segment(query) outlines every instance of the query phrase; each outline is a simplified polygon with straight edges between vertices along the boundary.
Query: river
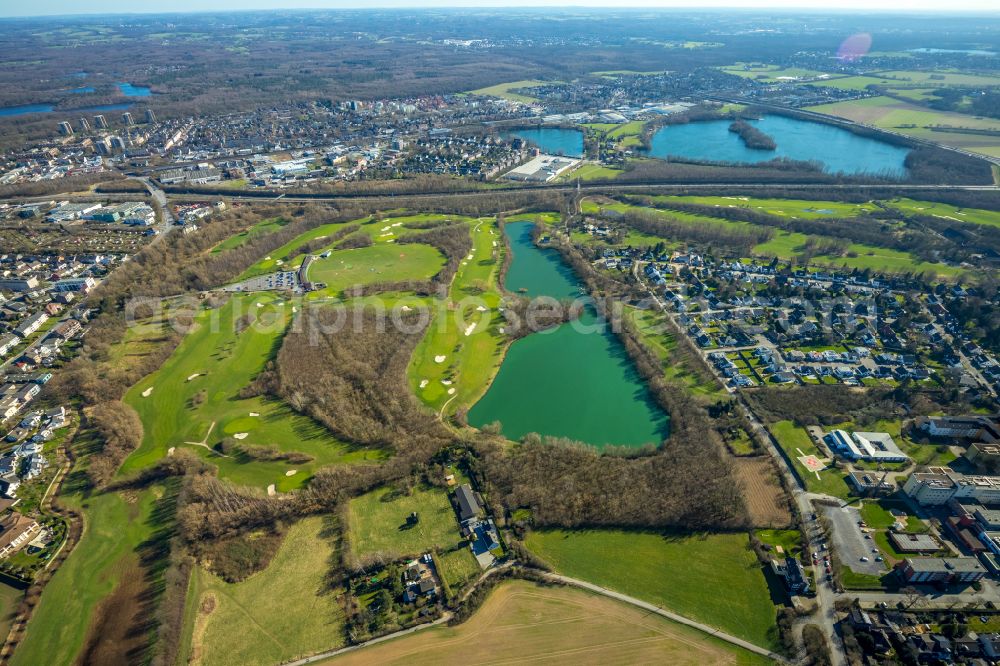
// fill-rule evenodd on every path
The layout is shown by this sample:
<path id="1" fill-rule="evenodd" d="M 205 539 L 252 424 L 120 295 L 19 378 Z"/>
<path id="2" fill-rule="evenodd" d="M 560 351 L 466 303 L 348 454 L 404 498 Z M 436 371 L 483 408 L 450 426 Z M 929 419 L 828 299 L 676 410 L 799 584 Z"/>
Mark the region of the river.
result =
<path id="1" fill-rule="evenodd" d="M 511 346 L 491 387 L 468 413 L 469 423 L 477 427 L 500 420 L 504 436 L 516 440 L 531 432 L 574 439 L 601 448 L 611 445 L 633 447 L 649 444 L 659 444 L 668 432 L 668 418 L 652 401 L 646 388 L 620 342 L 592 309 L 588 308 L 579 322 L 570 323 L 517 340 Z M 535 297 L 569 298 L 581 295 L 580 285 L 555 251 L 536 248 L 531 239 L 532 222 L 512 222 L 505 226 L 513 253 L 513 260 L 506 278 L 506 289 Z"/>

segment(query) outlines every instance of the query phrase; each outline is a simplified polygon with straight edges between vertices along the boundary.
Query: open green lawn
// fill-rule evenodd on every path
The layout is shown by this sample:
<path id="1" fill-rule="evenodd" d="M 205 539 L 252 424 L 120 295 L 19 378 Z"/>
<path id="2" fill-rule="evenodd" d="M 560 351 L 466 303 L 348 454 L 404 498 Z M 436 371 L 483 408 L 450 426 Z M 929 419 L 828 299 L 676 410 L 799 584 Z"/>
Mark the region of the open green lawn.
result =
<path id="1" fill-rule="evenodd" d="M 267 568 L 242 582 L 230 584 L 199 568 L 195 570 L 196 583 L 193 587 L 201 601 L 196 608 L 192 646 L 200 655 L 199 664 L 215 666 L 270 666 L 338 647 L 344 643 L 343 629 L 344 617 L 341 601 L 342 591 L 331 587 L 327 575 L 331 568 L 338 566 L 332 536 L 327 534 L 329 518 L 311 517 L 294 524 L 289 530 L 282 545 Z M 209 607 L 214 609 L 209 613 L 203 612 Z"/>
<path id="2" fill-rule="evenodd" d="M 16 614 L 17 609 L 22 599 L 24 594 L 23 590 L 19 590 L 8 585 L 0 583 L 0 635 L 6 637 L 9 632 Z"/>
<path id="3" fill-rule="evenodd" d="M 75 664 L 84 644 L 90 623 L 100 602 L 113 591 L 125 575 L 136 575 L 138 559 L 137 549 L 153 532 L 152 517 L 156 500 L 162 493 L 162 488 L 155 486 L 136 494 L 125 495 L 118 493 L 101 494 L 88 498 L 85 503 L 86 528 L 80 541 L 46 586 L 40 602 L 29 623 L 26 637 L 16 650 L 11 663 L 32 666 L 39 664 Z M 81 496 L 63 496 L 63 503 L 81 509 Z"/>
<path id="4" fill-rule="evenodd" d="M 781 217 L 816 219 L 854 217 L 863 213 L 879 210 L 875 203 L 856 203 L 808 200 L 762 198 L 739 196 L 656 196 L 653 200 L 668 205 L 672 202 L 696 204 L 724 208 L 745 208 Z"/>
<path id="5" fill-rule="evenodd" d="M 448 583 L 453 592 L 457 592 L 463 586 L 480 575 L 481 571 L 479 565 L 471 551 L 468 547 L 463 547 L 456 550 L 439 553 L 438 558 L 441 568 L 441 574 Z"/>
<path id="6" fill-rule="evenodd" d="M 881 499 L 865 501 L 861 508 L 861 515 L 867 525 L 874 529 L 888 529 L 895 523 L 895 519 L 890 512 L 891 508 L 907 513 L 906 523 L 907 527 L 906 531 L 915 533 L 928 531 L 927 525 L 914 515 L 912 511 L 905 502 L 885 498 Z"/>
<path id="7" fill-rule="evenodd" d="M 724 72 L 745 78 L 753 79 L 765 83 L 772 83 L 792 79 L 813 79 L 823 74 L 823 72 L 801 68 L 784 68 L 779 66 L 759 63 L 737 63 L 733 65 L 720 68 Z"/>
<path id="8" fill-rule="evenodd" d="M 812 492 L 822 493 L 845 499 L 849 496 L 850 488 L 845 480 L 846 475 L 835 469 L 830 468 L 817 473 L 811 472 L 797 459 L 801 456 L 814 455 L 821 459 L 825 457 L 814 444 L 809 434 L 804 428 L 800 428 L 790 421 L 781 421 L 768 426 L 773 435 L 794 465 L 800 476 L 804 481 L 808 490 Z"/>
<path id="9" fill-rule="evenodd" d="M 666 327 L 664 313 L 651 310 L 643 310 L 627 306 L 625 315 L 635 324 L 645 344 L 657 354 L 663 364 L 665 379 L 672 383 L 679 383 L 695 394 L 713 398 L 717 398 L 725 395 L 725 390 L 714 381 L 705 381 L 688 366 L 677 358 L 677 339 Z M 698 361 L 692 358 L 691 363 Z"/>
<path id="10" fill-rule="evenodd" d="M 524 542 L 528 548 L 560 573 L 585 580 L 661 606 L 690 618 L 713 626 L 762 646 L 775 647 L 777 638 L 775 625 L 776 609 L 760 566 L 744 534 L 733 534 L 684 537 L 610 530 L 532 531 Z"/>
<path id="11" fill-rule="evenodd" d="M 428 279 L 434 276 L 446 262 L 443 256 L 435 247 L 419 244 L 398 245 L 385 243 L 356 249 L 334 250 L 328 258 L 316 258 L 309 266 L 308 279 L 313 282 L 324 282 L 327 286 L 325 290 L 328 294 L 336 295 L 351 287 L 373 283 Z"/>
<path id="12" fill-rule="evenodd" d="M 434 317 L 424 337 L 414 350 L 408 370 L 409 383 L 414 393 L 425 403 L 437 410 L 447 407 L 449 412 L 472 405 L 485 391 L 500 365 L 506 340 L 502 333 L 503 319 L 498 310 L 501 298 L 498 277 L 504 250 L 504 244 L 495 220 L 490 217 L 469 222 L 473 245 L 471 256 L 461 263 L 451 286 L 445 303 L 438 302 Z"/>
<path id="13" fill-rule="evenodd" d="M 147 467 L 166 455 L 170 447 L 187 447 L 219 467 L 219 474 L 238 483 L 264 488 L 274 483 L 279 491 L 301 487 L 318 467 L 327 464 L 380 458 L 380 452 L 355 449 L 334 439 L 325 428 L 307 417 L 295 413 L 281 401 L 259 398 L 240 399 L 237 394 L 262 370 L 266 361 L 272 357 L 292 316 L 292 301 L 283 301 L 273 294 L 234 296 L 220 310 L 201 310 L 195 318 L 196 326 L 162 367 L 136 384 L 127 392 L 124 400 L 139 412 L 145 431 L 141 446 L 126 460 L 121 472 L 128 472 Z M 247 436 L 235 443 L 306 453 L 315 459 L 309 463 L 292 465 L 282 461 L 267 462 L 246 460 L 237 455 L 223 456 L 191 443 L 205 441 L 209 447 L 243 432 Z M 236 322 L 245 315 L 251 315 L 256 322 L 237 334 Z"/>
<path id="14" fill-rule="evenodd" d="M 513 92 L 513 90 L 540 86 L 549 84 L 548 82 L 537 80 L 522 80 L 513 82 L 499 84 L 471 91 L 469 94 L 485 96 L 492 96 L 524 103 L 530 103 L 538 100 L 528 95 Z"/>
<path id="15" fill-rule="evenodd" d="M 787 529 L 768 529 L 764 530 L 757 530 L 756 534 L 760 541 L 773 547 L 780 546 L 786 555 L 798 554 L 801 550 L 801 533 L 799 530 Z"/>
<path id="16" fill-rule="evenodd" d="M 578 168 L 560 176 L 560 180 L 573 181 L 578 179 L 583 181 L 598 180 L 608 180 L 616 178 L 624 172 L 619 169 L 604 166 L 599 164 L 585 163 Z"/>
<path id="17" fill-rule="evenodd" d="M 360 560 L 371 555 L 381 555 L 388 559 L 419 555 L 433 548 L 450 549 L 461 541 L 457 519 L 445 489 L 434 487 L 416 487 L 408 494 L 397 494 L 394 488 L 384 487 L 351 500 L 348 509 L 348 542 L 354 560 Z M 409 527 L 406 520 L 412 512 L 417 512 L 419 520 L 415 526 Z"/>
<path id="18" fill-rule="evenodd" d="M 245 231 L 234 235 L 220 243 L 211 252 L 217 253 L 238 247 L 251 240 L 257 237 L 269 234 L 279 229 L 288 224 L 288 221 L 281 218 L 270 218 L 257 223 Z"/>
<path id="19" fill-rule="evenodd" d="M 307 242 L 329 236 L 344 227 L 356 223 L 365 224 L 371 220 L 367 218 L 350 222 L 332 223 L 318 226 L 298 236 L 275 250 L 245 270 L 238 279 L 244 279 L 254 276 L 270 273 L 279 270 L 295 270 L 301 262 L 301 254 L 295 253 L 297 249 Z"/>
<path id="20" fill-rule="evenodd" d="M 994 211 L 978 209 L 961 208 L 942 203 L 912 200 L 912 199 L 901 198 L 884 202 L 887 206 L 909 214 L 934 216 L 955 221 L 986 225 L 1000 228 L 1000 211 Z"/>

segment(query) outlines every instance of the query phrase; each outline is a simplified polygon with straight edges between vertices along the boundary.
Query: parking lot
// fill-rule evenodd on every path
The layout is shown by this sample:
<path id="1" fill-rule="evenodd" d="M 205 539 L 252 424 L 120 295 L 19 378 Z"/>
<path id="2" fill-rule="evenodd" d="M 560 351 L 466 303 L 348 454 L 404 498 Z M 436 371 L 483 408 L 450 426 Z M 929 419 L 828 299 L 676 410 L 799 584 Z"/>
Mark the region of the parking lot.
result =
<path id="1" fill-rule="evenodd" d="M 300 287 L 297 273 L 293 271 L 284 271 L 250 278 L 242 282 L 231 285 L 225 288 L 228 291 L 248 292 L 276 290 L 291 290 L 298 291 Z"/>
<path id="2" fill-rule="evenodd" d="M 886 571 L 886 564 L 875 560 L 881 553 L 872 551 L 877 547 L 873 539 L 866 539 L 858 523 L 861 519 L 859 511 L 851 507 L 826 507 L 822 507 L 824 516 L 829 520 L 831 528 L 831 542 L 834 550 L 843 564 L 859 574 L 880 575 Z M 867 558 L 868 562 L 860 560 L 863 557 Z"/>

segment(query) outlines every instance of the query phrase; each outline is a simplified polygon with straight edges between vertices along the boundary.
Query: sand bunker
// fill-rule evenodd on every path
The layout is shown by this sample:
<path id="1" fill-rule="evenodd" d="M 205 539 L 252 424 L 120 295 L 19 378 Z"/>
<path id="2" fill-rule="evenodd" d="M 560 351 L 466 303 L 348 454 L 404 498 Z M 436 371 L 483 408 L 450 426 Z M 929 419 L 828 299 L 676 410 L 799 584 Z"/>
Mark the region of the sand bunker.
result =
<path id="1" fill-rule="evenodd" d="M 239 433 L 237 433 L 233 435 L 234 438 L 238 440 L 242 440 L 246 438 L 247 437 L 249 433 L 243 432 Z"/>
<path id="2" fill-rule="evenodd" d="M 254 417 L 260 416 L 261 415 L 257 412 L 249 412 L 249 416 Z"/>
<path id="3" fill-rule="evenodd" d="M 147 397 L 152 394 L 153 390 L 153 386 L 143 391 L 141 394 L 142 397 Z"/>
<path id="4" fill-rule="evenodd" d="M 257 302 L 256 305 L 257 308 L 263 307 L 263 303 L 259 302 Z"/>
<path id="5" fill-rule="evenodd" d="M 271 484 L 267 486 L 267 495 L 270 496 L 274 496 L 276 493 L 276 489 L 275 484 Z"/>
<path id="6" fill-rule="evenodd" d="M 447 392 L 449 395 L 453 395 L 456 391 L 456 389 L 454 388 L 449 388 Z"/>
<path id="7" fill-rule="evenodd" d="M 188 376 L 186 381 L 188 381 L 189 382 L 198 377 L 204 373 L 195 373 L 193 374 Z"/>
<path id="8" fill-rule="evenodd" d="M 172 456 L 173 455 L 175 451 L 175 447 L 172 446 L 168 448 L 167 454 L 168 456 Z"/>
<path id="9" fill-rule="evenodd" d="M 286 477 L 290 477 L 296 474 L 298 470 L 292 469 L 294 470 L 290 470 L 286 471 L 285 475 Z"/>
<path id="10" fill-rule="evenodd" d="M 469 336 L 473 331 L 475 329 L 476 325 L 477 324 L 473 323 L 467 326 L 464 332 L 464 336 Z"/>
<path id="11" fill-rule="evenodd" d="M 445 361 L 447 356 L 443 355 L 436 355 L 434 359 L 436 363 L 441 363 Z"/>
<path id="12" fill-rule="evenodd" d="M 446 386 L 450 386 L 453 382 L 450 380 L 441 380 L 441 383 Z"/>
<path id="13" fill-rule="evenodd" d="M 423 389 L 424 388 L 429 384 L 429 380 L 425 379 L 422 379 L 419 385 L 419 388 Z"/>
<path id="14" fill-rule="evenodd" d="M 401 307 L 401 311 L 404 312 L 409 312 L 413 309 L 410 306 L 404 305 Z"/>
<path id="15" fill-rule="evenodd" d="M 480 312 L 484 312 L 487 311 L 487 308 L 483 306 L 479 306 L 475 309 Z"/>

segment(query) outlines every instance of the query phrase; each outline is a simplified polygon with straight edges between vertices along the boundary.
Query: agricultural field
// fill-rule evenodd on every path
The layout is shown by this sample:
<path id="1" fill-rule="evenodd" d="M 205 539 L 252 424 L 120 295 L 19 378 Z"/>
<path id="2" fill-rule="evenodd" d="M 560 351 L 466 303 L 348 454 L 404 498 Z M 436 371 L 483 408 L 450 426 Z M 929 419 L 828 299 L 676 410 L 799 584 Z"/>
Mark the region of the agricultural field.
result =
<path id="1" fill-rule="evenodd" d="M 123 474 L 149 466 L 177 447 L 188 447 L 219 468 L 220 476 L 263 490 L 273 483 L 280 492 L 303 486 L 317 468 L 330 463 L 378 459 L 380 452 L 353 448 L 332 438 L 327 430 L 309 418 L 296 413 L 281 401 L 259 397 L 239 399 L 239 391 L 250 383 L 276 351 L 281 338 L 292 317 L 292 305 L 273 294 L 234 296 L 218 310 L 201 309 L 194 318 L 194 328 L 159 370 L 140 381 L 127 392 L 124 400 L 138 411 L 146 431 L 141 446 L 123 463 Z M 282 452 L 304 454 L 312 458 L 308 462 L 264 461 L 251 459 L 237 450 L 225 454 L 212 448 L 225 439 L 235 445 L 275 448 Z"/>
<path id="2" fill-rule="evenodd" d="M 561 574 L 587 581 L 646 601 L 715 627 L 764 647 L 775 647 L 776 636 L 775 621 L 777 607 L 772 599 L 761 567 L 744 534 L 680 536 L 610 530 L 553 531 L 532 531 L 525 540 L 526 547 Z"/>
<path id="3" fill-rule="evenodd" d="M 434 548 L 449 549 L 461 541 L 457 519 L 445 489 L 434 487 L 417 487 L 407 492 L 390 487 L 384 487 L 351 500 L 348 507 L 347 536 L 351 558 L 357 562 L 373 556 L 380 556 L 387 561 L 405 556 L 415 556 Z M 408 518 L 415 511 L 420 519 L 415 525 L 408 524 Z"/>
<path id="4" fill-rule="evenodd" d="M 1000 156 L 1000 120 L 985 118 L 946 111 L 937 111 L 885 96 L 867 98 L 810 107 L 807 110 L 831 115 L 893 131 L 991 156 Z M 997 134 L 979 134 L 951 131 L 947 128 L 994 132 Z"/>
<path id="5" fill-rule="evenodd" d="M 466 622 L 454 627 L 442 626 L 345 654 L 320 663 L 329 666 L 387 664 L 428 665 L 446 663 L 480 664 L 495 662 L 501 655 L 511 658 L 510 646 L 517 645 L 516 660 L 520 662 L 550 662 L 571 660 L 575 663 L 668 663 L 680 666 L 698 666 L 702 664 L 766 664 L 768 660 L 712 638 L 702 633 L 608 598 L 572 588 L 543 587 L 521 580 L 501 584 L 492 591 L 480 609 Z"/>
<path id="6" fill-rule="evenodd" d="M 899 71 L 884 71 L 877 74 L 880 78 L 888 79 L 892 82 L 905 85 L 950 86 L 972 86 L 981 87 L 1000 86 L 1000 76 L 994 76 L 978 74 L 972 74 L 951 70 L 929 71 L 907 70 Z"/>
<path id="7" fill-rule="evenodd" d="M 449 412 L 472 405 L 485 391 L 500 365 L 505 339 L 500 330 L 503 321 L 499 309 L 501 295 L 498 280 L 505 247 L 495 220 L 491 218 L 483 218 L 471 224 L 473 246 L 469 257 L 462 261 L 449 289 L 446 302 L 435 310 L 435 316 L 424 337 L 414 350 L 408 371 L 409 382 L 412 390 L 424 403 L 442 412 L 447 408 Z"/>
<path id="8" fill-rule="evenodd" d="M 788 498 L 782 486 L 771 458 L 765 454 L 752 457 L 742 456 L 734 459 L 734 468 L 743 488 L 748 510 L 752 524 L 759 527 L 777 528 L 789 526 L 792 522 Z"/>
<path id="9" fill-rule="evenodd" d="M 336 555 L 326 523 L 332 518 L 312 517 L 304 519 L 290 527 L 282 545 L 266 569 L 239 583 L 227 583 L 201 568 L 196 569 L 189 592 L 198 600 L 193 609 L 196 617 L 188 619 L 188 626 L 192 627 L 190 663 L 217 666 L 268 666 L 336 648 L 344 643 L 343 628 L 342 591 L 330 585 L 326 575 Z"/>
<path id="10" fill-rule="evenodd" d="M 519 81 L 504 83 L 471 91 L 469 94 L 484 96 L 492 96 L 523 103 L 531 103 L 539 100 L 536 98 L 524 94 L 513 92 L 515 90 L 547 85 L 549 82 L 537 80 L 523 80 Z"/>

